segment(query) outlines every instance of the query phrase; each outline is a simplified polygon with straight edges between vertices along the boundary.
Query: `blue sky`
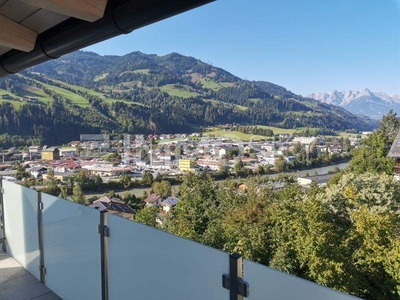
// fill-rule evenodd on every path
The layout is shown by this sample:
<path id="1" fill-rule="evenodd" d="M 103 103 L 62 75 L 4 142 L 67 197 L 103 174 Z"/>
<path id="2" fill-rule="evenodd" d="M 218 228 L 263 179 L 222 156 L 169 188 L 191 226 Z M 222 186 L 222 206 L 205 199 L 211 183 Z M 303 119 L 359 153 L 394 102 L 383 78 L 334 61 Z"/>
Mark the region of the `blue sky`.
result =
<path id="1" fill-rule="evenodd" d="M 400 0 L 219 0 L 210 4 L 135 31 L 128 35 L 121 36 L 84 49 L 104 55 L 109 54 L 123 55 L 133 51 L 163 55 L 173 52 L 191 56 L 225 69 L 237 76 L 251 80 L 263 80 L 279 84 L 296 93 L 304 95 L 314 92 L 326 92 L 334 90 L 359 90 L 367 88 L 373 91 L 382 91 L 392 94 L 400 94 Z"/>

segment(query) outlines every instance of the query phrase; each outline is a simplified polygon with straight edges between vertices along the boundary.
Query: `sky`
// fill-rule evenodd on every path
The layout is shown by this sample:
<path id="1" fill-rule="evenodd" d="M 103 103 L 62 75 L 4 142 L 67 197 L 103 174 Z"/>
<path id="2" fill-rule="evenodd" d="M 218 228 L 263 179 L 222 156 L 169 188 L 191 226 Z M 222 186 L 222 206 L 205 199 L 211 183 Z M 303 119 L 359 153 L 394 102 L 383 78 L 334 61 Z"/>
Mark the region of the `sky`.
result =
<path id="1" fill-rule="evenodd" d="M 297 94 L 306 95 L 316 92 L 321 92 L 369 89 L 376 92 L 381 91 L 390 94 L 400 94 L 400 0 L 219 0 L 207 5 L 134 31 L 127 35 L 120 36 L 84 49 L 104 55 L 123 55 L 134 51 L 162 55 L 174 52 L 193 57 L 222 68 L 243 79 L 268 81 L 280 85 Z"/>

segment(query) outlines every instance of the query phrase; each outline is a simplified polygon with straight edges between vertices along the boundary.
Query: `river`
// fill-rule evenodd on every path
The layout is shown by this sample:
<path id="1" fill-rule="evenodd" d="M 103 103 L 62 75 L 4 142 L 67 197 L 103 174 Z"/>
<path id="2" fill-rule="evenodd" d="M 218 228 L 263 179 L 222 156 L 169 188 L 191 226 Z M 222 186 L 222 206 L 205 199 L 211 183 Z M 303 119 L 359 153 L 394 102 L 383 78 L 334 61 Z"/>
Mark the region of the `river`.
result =
<path id="1" fill-rule="evenodd" d="M 313 176 L 317 171 L 318 175 L 328 174 L 329 170 L 335 170 L 336 168 L 343 169 L 347 167 L 349 163 L 348 162 L 344 162 L 344 163 L 315 168 L 299 171 L 297 171 L 282 173 L 268 175 L 266 176 L 270 176 L 275 177 L 283 174 L 287 174 L 296 173 L 298 172 L 300 177 L 305 177 L 308 173 L 310 177 L 311 176 Z M 151 189 L 152 188 L 136 188 L 128 190 L 119 192 L 118 190 L 117 193 L 122 196 L 123 196 L 129 193 L 134 195 L 138 197 L 142 196 L 145 191 L 149 194 Z M 179 185 L 173 185 L 171 190 L 175 193 L 177 193 L 179 188 Z M 105 193 L 101 194 L 89 194 L 85 196 L 89 198 L 94 196 L 98 196 L 99 197 L 105 194 Z M 237 179 L 238 181 L 242 181 L 244 179 Z M 225 180 L 219 180 L 216 182 L 221 182 Z"/>

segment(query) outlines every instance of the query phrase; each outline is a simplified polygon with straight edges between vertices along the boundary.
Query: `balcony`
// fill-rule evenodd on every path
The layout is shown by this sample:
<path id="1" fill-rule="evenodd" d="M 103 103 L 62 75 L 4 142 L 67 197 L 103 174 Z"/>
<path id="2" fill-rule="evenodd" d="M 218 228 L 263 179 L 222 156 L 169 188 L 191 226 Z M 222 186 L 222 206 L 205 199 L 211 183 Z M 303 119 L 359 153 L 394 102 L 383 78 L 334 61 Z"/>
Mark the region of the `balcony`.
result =
<path id="1" fill-rule="evenodd" d="M 48 288 L 63 299 L 138 299 L 151 300 L 244 299 L 256 300 L 267 299 L 301 299 L 348 300 L 356 298 L 241 258 L 239 255 L 226 253 L 117 216 L 112 215 L 62 199 L 35 191 L 7 181 L 2 180 L 2 193 L 3 231 L 6 242 L 4 247 L 7 253 L 34 277 L 46 286 L 40 284 L 40 288 Z M 31 298 L 19 298 L 15 296 L 14 300 Z M 0 300 L 2 291 L 0 282 Z"/>

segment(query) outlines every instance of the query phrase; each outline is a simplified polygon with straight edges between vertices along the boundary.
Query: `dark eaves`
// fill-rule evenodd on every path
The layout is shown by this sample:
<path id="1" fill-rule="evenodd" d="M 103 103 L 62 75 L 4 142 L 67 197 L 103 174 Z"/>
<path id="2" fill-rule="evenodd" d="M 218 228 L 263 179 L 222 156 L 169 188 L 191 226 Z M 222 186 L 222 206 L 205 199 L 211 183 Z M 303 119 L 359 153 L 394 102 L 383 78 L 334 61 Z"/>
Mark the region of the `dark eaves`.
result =
<path id="1" fill-rule="evenodd" d="M 137 29 L 208 3 L 216 0 L 132 0 L 109 0 L 107 8 L 104 17 L 92 23 L 73 18 L 70 18 L 54 27 L 44 32 L 38 36 L 34 49 L 30 52 L 25 52 L 17 50 L 12 50 L 0 56 L 0 77 L 6 76 L 52 59 L 56 59 L 64 55 L 88 46 L 120 35 L 129 33 Z"/>

